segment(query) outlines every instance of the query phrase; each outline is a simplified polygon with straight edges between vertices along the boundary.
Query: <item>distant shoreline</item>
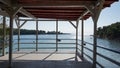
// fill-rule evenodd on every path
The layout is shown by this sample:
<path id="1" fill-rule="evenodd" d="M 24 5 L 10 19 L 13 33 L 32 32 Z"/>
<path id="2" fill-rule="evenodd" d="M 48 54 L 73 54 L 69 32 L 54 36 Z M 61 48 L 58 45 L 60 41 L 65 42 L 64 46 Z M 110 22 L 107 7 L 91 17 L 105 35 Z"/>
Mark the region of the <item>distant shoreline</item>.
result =
<path id="1" fill-rule="evenodd" d="M 69 33 L 65 33 L 58 31 L 59 32 L 53 31 L 48 31 L 42 30 L 38 30 L 38 33 L 40 35 L 46 35 L 47 33 L 47 35 L 60 34 L 71 34 Z M 36 35 L 37 30 L 36 32 L 36 30 L 30 30 L 24 29 L 20 29 L 20 35 Z M 13 33 L 14 35 L 18 35 L 18 29 L 14 29 Z"/>
<path id="2" fill-rule="evenodd" d="M 57 34 L 60 35 L 70 35 L 72 33 L 63 33 L 61 34 Z M 57 35 L 55 34 L 37 34 L 40 35 Z M 22 35 L 37 35 L 35 34 L 19 34 Z M 12 34 L 15 35 L 19 35 L 17 34 Z"/>
<path id="3" fill-rule="evenodd" d="M 63 33 L 61 34 L 57 34 L 60 35 L 70 35 L 72 33 Z M 57 35 L 55 34 L 37 34 L 40 35 Z M 22 35 L 37 35 L 35 34 L 19 34 Z M 15 35 L 19 35 L 17 34 L 12 34 Z"/>

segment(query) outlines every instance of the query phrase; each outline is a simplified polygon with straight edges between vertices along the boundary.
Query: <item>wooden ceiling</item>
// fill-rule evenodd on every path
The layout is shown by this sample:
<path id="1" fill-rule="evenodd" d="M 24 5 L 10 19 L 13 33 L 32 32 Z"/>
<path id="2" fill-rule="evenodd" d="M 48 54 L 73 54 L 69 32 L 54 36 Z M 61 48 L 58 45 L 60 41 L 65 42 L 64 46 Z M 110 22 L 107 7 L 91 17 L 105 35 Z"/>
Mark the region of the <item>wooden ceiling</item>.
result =
<path id="1" fill-rule="evenodd" d="M 23 8 L 24 9 L 31 14 L 37 18 L 42 18 L 57 19 L 72 20 L 76 20 L 86 12 L 87 12 L 87 8 L 86 10 L 85 5 L 89 5 L 91 7 L 94 5 L 98 4 L 97 2 L 100 0 L 13 0 L 13 3 L 17 6 L 22 6 Z M 110 5 L 114 2 L 119 0 L 105 0 L 104 7 L 104 8 L 106 7 L 110 7 Z M 91 15 L 89 11 L 85 16 L 83 16 L 84 19 L 88 19 Z M 17 13 L 18 16 L 22 17 L 26 16 L 24 15 L 23 14 L 19 12 L 20 13 Z"/>

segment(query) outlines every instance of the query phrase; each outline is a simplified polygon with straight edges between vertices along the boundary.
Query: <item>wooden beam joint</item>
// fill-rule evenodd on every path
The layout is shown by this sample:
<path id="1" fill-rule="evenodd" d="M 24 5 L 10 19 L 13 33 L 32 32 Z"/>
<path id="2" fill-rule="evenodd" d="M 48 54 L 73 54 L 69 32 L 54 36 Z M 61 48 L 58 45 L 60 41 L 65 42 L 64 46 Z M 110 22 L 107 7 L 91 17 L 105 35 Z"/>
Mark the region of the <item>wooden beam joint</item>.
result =
<path id="1" fill-rule="evenodd" d="M 73 25 L 74 28 L 77 28 L 77 25 L 73 24 L 73 22 L 71 21 L 68 22 Z"/>

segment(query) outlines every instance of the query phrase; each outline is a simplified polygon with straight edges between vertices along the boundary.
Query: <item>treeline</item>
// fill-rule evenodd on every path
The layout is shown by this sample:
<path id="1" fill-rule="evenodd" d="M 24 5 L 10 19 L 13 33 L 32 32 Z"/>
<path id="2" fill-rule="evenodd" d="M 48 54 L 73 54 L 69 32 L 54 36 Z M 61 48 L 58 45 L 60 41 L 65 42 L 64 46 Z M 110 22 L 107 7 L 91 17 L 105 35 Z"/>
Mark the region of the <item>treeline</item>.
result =
<path id="1" fill-rule="evenodd" d="M 23 35 L 27 35 L 36 34 L 36 30 L 30 30 L 24 29 L 20 29 L 20 34 Z M 39 34 L 56 34 L 56 31 L 49 31 L 47 32 L 43 30 L 39 30 L 38 33 Z M 13 33 L 15 34 L 13 35 L 17 35 L 18 33 L 18 29 L 14 29 Z M 63 33 L 59 31 L 58 34 L 63 34 Z"/>
<path id="2" fill-rule="evenodd" d="M 108 26 L 99 27 L 97 31 L 97 33 L 98 37 L 102 38 L 106 38 L 116 40 L 120 40 L 120 22 L 117 22 Z"/>
<path id="3" fill-rule="evenodd" d="M 0 23 L 0 41 L 3 37 L 3 23 Z M 7 25 L 6 26 L 6 35 L 10 34 L 9 33 L 9 29 Z"/>

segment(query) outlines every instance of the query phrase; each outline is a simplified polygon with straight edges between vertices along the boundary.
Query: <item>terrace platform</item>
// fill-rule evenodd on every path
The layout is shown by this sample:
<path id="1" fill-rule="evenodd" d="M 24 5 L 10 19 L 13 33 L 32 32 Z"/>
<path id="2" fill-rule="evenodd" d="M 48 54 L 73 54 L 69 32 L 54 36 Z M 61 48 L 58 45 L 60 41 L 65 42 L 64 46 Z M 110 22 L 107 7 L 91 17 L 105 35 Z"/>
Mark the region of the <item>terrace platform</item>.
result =
<path id="1" fill-rule="evenodd" d="M 14 52 L 13 55 L 13 62 L 12 60 L 13 64 L 13 68 L 92 68 L 92 63 L 89 62 L 85 60 L 81 60 L 78 56 L 75 55 L 75 52 L 61 52 L 57 51 L 56 53 L 56 51 L 52 52 L 45 52 L 45 51 L 43 52 L 39 51 L 35 52 L 37 51 L 27 52 L 20 51 L 18 52 Z M 0 59 L 0 68 L 8 68 L 8 55 L 4 55 L 6 56 L 1 56 Z"/>

